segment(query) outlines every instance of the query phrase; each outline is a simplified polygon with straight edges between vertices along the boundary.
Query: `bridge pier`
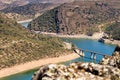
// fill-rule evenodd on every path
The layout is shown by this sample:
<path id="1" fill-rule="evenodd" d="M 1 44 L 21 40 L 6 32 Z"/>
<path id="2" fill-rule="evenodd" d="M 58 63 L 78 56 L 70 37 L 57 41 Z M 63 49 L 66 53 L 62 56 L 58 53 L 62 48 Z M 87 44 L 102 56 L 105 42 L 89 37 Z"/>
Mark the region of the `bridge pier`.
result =
<path id="1" fill-rule="evenodd" d="M 93 60 L 95 64 L 96 62 L 96 53 L 91 52 L 90 58 L 92 61 L 93 63 Z"/>
<path id="2" fill-rule="evenodd" d="M 85 55 L 83 50 L 79 50 L 79 54 L 82 58 L 82 61 L 84 61 L 84 57 Z"/>
<path id="3" fill-rule="evenodd" d="M 96 63 L 96 53 L 94 53 L 93 60 L 94 58 L 94 63 Z"/>

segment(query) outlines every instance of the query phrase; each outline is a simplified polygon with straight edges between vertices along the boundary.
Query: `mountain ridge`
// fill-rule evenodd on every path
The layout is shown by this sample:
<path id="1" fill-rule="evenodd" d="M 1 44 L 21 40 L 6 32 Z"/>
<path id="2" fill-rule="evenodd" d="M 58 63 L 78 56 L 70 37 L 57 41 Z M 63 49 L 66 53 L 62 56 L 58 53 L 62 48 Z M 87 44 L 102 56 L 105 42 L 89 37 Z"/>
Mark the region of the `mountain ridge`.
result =
<path id="1" fill-rule="evenodd" d="M 120 7 L 118 2 L 113 2 L 105 1 L 107 2 L 101 1 L 85 1 L 87 2 L 81 1 L 74 1 L 74 2 L 62 4 L 62 5 L 55 8 L 51 10 L 50 10 L 37 18 L 32 21 L 28 26 L 29 29 L 32 30 L 38 30 L 42 32 L 52 32 L 66 34 L 72 34 L 70 35 L 77 34 L 84 34 L 91 35 L 96 32 L 100 32 L 100 28 L 103 26 L 99 27 L 99 25 L 100 25 L 107 26 L 104 24 L 112 24 L 112 22 L 118 21 L 120 20 L 119 15 L 120 17 Z M 105 28 L 104 26 L 103 28 Z"/>

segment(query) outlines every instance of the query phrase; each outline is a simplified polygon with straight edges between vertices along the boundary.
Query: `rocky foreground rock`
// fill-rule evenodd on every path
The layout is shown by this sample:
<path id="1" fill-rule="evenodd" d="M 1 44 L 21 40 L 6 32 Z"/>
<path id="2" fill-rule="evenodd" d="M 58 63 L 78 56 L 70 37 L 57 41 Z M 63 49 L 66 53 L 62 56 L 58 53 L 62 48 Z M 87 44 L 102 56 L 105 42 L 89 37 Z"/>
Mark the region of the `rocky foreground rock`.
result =
<path id="1" fill-rule="evenodd" d="M 100 64 L 90 63 L 85 63 L 79 62 L 73 63 L 68 66 L 67 66 L 60 64 L 59 65 L 55 64 L 51 64 L 43 66 L 34 74 L 32 80 L 120 80 L 120 52 L 115 52 L 112 57 L 103 58 L 103 59 Z"/>
<path id="2" fill-rule="evenodd" d="M 104 57 L 100 63 L 100 64 L 104 65 L 108 65 L 119 68 L 120 70 L 120 52 L 116 52 L 110 57 Z"/>

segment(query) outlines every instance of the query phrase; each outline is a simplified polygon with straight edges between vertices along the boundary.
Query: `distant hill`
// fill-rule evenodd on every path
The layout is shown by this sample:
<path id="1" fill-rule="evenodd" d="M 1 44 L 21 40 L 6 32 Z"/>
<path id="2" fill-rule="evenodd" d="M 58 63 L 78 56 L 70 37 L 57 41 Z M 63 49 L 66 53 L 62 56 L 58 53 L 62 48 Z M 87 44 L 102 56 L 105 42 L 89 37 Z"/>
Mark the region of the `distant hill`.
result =
<path id="1" fill-rule="evenodd" d="M 5 16 L 6 15 L 0 14 L 0 69 L 7 67 L 9 67 L 17 64 L 24 63 L 29 61 L 36 60 L 47 57 L 51 57 L 63 55 L 66 54 L 63 52 L 68 52 L 65 48 L 64 50 L 63 43 L 60 39 L 56 38 L 49 37 L 41 35 L 36 34 L 26 29 L 19 24 L 16 23 L 18 22 L 13 21 Z"/>
<path id="2" fill-rule="evenodd" d="M 23 2 L 23 4 L 26 3 L 64 3 L 73 1 L 75 0 L 0 0 L 0 2 L 7 4 L 19 3 Z"/>
<path id="3" fill-rule="evenodd" d="M 74 0 L 61 0 L 63 1 L 59 0 L 0 0 L 0 12 L 2 12 L 6 14 L 7 17 L 8 15 L 8 17 L 18 21 L 29 19 L 33 18 L 32 19 L 37 16 L 42 14 L 43 13 L 47 10 L 49 10 L 59 5 L 60 4 L 67 2 L 70 2 Z"/>
<path id="4" fill-rule="evenodd" d="M 56 4 L 48 3 L 31 3 L 21 6 L 14 6 L 8 7 L 2 10 L 0 10 L 0 12 L 2 12 L 6 14 L 7 17 L 8 15 L 8 17 L 18 21 L 21 20 L 23 20 L 33 18 L 37 16 L 38 15 L 40 15 L 46 11 L 51 9 L 55 7 L 56 6 L 58 6 Z"/>
<path id="5" fill-rule="evenodd" d="M 15 13 L 23 15 L 36 15 L 34 14 L 38 13 L 48 7 L 54 5 L 50 3 L 43 3 L 37 4 L 33 3 L 29 3 L 29 4 L 23 6 L 11 7 L 6 8 L 2 10 L 1 11 L 1 12 L 8 13 Z"/>
<path id="6" fill-rule="evenodd" d="M 105 27 L 104 23 L 105 24 L 109 24 L 115 21 L 119 21 L 120 19 L 120 2 L 119 0 L 113 1 L 109 0 L 107 1 L 76 1 L 69 3 L 62 4 L 62 5 L 55 8 L 51 10 L 50 10 L 37 18 L 30 23 L 28 27 L 31 30 L 37 30 L 45 32 L 51 32 L 67 34 L 84 34 L 91 35 L 95 32 L 100 32 L 103 25 Z"/>
<path id="7" fill-rule="evenodd" d="M 30 1 L 28 0 L 0 0 L 1 3 L 6 4 L 16 4 L 14 3 L 18 4 L 19 2 L 19 4 L 22 3 L 21 5 L 26 4 Z"/>
<path id="8" fill-rule="evenodd" d="M 34 3 L 55 3 L 53 4 L 60 3 L 65 3 L 75 1 L 73 0 L 29 0 L 29 2 Z"/>
<path id="9" fill-rule="evenodd" d="M 25 0 L 0 0 L 0 10 L 4 9 L 10 7 L 8 8 L 12 7 L 21 6 L 25 5 L 29 3 L 29 1 Z"/>

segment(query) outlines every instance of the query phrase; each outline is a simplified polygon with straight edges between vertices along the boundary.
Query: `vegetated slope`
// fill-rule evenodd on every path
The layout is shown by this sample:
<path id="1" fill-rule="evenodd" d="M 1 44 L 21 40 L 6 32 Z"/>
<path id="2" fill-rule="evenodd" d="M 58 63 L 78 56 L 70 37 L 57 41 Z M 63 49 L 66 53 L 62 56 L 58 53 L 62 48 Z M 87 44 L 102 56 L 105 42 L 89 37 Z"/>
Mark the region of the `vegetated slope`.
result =
<path id="1" fill-rule="evenodd" d="M 64 50 L 63 43 L 60 39 L 56 38 L 49 37 L 41 35 L 35 34 L 32 32 L 31 32 L 20 25 L 16 23 L 18 22 L 13 21 L 10 19 L 9 19 L 2 14 L 0 14 L 0 69 L 7 67 L 13 66 L 13 65 L 27 62 L 28 61 L 36 60 L 42 58 L 49 57 L 53 57 L 62 55 L 66 54 L 63 52 L 68 52 L 65 48 Z"/>
<path id="2" fill-rule="evenodd" d="M 105 1 L 107 2 L 103 1 L 77 1 L 69 3 L 63 4 L 60 6 L 46 12 L 42 15 L 37 18 L 30 23 L 28 27 L 31 30 L 37 30 L 45 32 L 53 32 L 67 34 L 84 34 L 91 35 L 95 32 L 99 32 L 99 25 L 104 24 L 109 22 L 110 23 L 114 21 L 116 21 L 120 19 L 120 1 L 118 0 L 113 1 L 109 0 Z"/>
<path id="3" fill-rule="evenodd" d="M 114 23 L 106 25 L 105 30 L 104 28 L 105 33 L 107 33 L 110 37 L 111 38 L 118 40 L 120 40 L 120 22 L 114 22 Z"/>

